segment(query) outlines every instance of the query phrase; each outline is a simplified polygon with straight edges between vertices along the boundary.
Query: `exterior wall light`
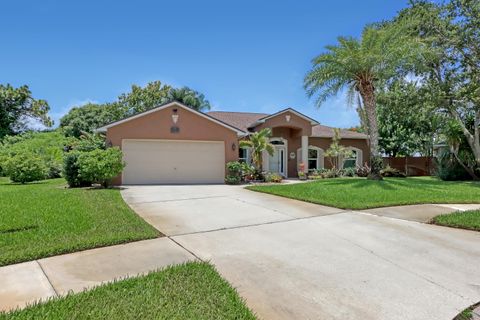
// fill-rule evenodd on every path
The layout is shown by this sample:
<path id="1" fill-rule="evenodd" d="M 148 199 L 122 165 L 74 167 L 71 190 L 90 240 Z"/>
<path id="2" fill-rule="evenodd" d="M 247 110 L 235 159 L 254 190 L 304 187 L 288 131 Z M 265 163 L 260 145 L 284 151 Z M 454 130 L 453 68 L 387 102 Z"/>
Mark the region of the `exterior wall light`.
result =
<path id="1" fill-rule="evenodd" d="M 236 144 L 234 143 L 233 142 L 231 147 L 234 152 L 236 149 Z"/>
<path id="2" fill-rule="evenodd" d="M 291 118 L 291 116 L 290 115 L 286 115 L 285 117 L 287 122 L 289 122 Z"/>
<path id="3" fill-rule="evenodd" d="M 178 121 L 179 115 L 177 114 L 173 114 L 172 117 L 173 122 L 175 125 Z"/>

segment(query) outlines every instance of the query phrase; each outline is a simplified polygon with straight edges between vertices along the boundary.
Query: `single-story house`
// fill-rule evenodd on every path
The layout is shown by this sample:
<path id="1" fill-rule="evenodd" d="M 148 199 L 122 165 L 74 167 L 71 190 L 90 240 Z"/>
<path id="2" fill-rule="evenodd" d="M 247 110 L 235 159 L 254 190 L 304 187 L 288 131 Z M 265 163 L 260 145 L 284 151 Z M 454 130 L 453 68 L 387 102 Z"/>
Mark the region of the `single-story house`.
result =
<path id="1" fill-rule="evenodd" d="M 276 172 L 285 177 L 297 177 L 299 164 L 304 162 L 305 170 L 319 169 L 330 166 L 323 154 L 331 144 L 334 133 L 334 128 L 321 125 L 315 120 L 291 108 L 285 109 L 273 114 L 213 111 L 205 113 L 194 110 L 178 102 L 171 102 L 147 111 L 101 127 L 98 131 L 106 133 L 107 145 L 117 146 L 122 149 L 126 166 L 121 176 L 115 179 L 114 184 L 176 184 L 199 183 L 223 183 L 226 172 L 226 163 L 230 161 L 250 161 L 249 149 L 239 149 L 239 140 L 248 138 L 249 134 L 268 127 L 272 129 L 271 143 L 276 147 L 272 157 L 265 152 L 263 164 L 265 171 Z M 346 166 L 362 165 L 369 158 L 368 137 L 364 134 L 341 129 L 341 144 L 353 150 L 351 159 L 342 159 Z"/>

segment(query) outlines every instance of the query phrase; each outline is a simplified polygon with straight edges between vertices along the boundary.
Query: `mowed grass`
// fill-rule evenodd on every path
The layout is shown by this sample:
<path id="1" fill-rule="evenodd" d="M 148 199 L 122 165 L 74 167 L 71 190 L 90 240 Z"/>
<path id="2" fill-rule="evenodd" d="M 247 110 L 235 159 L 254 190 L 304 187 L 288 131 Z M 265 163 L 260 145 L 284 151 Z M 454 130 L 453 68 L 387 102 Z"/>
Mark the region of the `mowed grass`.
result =
<path id="1" fill-rule="evenodd" d="M 456 212 L 450 214 L 440 215 L 432 219 L 432 223 L 439 225 L 452 227 L 473 230 L 480 231 L 480 210 L 470 210 L 472 211 Z"/>
<path id="2" fill-rule="evenodd" d="M 92 290 L 55 299 L 29 307 L 25 309 L 5 314 L 0 313 L 0 319 L 136 319 L 255 319 L 254 315 L 246 306 L 235 290 L 224 280 L 218 274 L 213 267 L 206 263 L 200 262 L 191 262 L 186 264 L 170 267 L 141 277 L 128 279 L 97 287 Z"/>
<path id="3" fill-rule="evenodd" d="M 246 188 L 252 190 L 334 207 L 346 209 L 364 209 L 389 206 L 434 203 L 480 203 L 480 183 L 472 182 L 456 182 L 442 181 L 433 177 L 410 177 L 408 178 L 386 178 L 382 181 L 373 181 L 362 178 L 343 178 L 319 180 L 306 183 L 260 186 L 251 186 Z"/>
<path id="4" fill-rule="evenodd" d="M 156 237 L 160 236 L 159 232 L 145 222 L 126 205 L 121 197 L 119 190 L 111 189 L 67 189 L 64 179 L 57 179 L 22 185 L 10 183 L 6 178 L 0 178 L 0 266 L 65 253 L 97 247 Z"/>

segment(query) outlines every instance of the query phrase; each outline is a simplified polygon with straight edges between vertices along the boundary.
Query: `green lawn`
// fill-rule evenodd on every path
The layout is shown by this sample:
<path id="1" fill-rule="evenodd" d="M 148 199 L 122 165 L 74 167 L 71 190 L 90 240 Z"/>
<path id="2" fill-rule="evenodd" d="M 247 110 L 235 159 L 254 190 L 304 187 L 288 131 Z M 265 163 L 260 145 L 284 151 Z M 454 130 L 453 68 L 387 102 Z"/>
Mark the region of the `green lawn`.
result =
<path id="1" fill-rule="evenodd" d="M 248 189 L 329 206 L 347 209 L 363 209 L 388 206 L 430 203 L 480 203 L 480 183 L 470 182 L 452 182 L 442 181 L 433 177 L 411 177 L 409 178 L 386 178 L 382 181 L 373 181 L 362 178 L 348 178 L 326 179 L 305 183 L 276 185 L 254 186 L 247 187 Z"/>
<path id="2" fill-rule="evenodd" d="M 440 215 L 435 217 L 432 221 L 434 224 L 452 227 L 467 229 L 471 230 L 480 231 L 480 210 L 471 210 L 473 211 L 455 212 L 450 214 Z"/>
<path id="3" fill-rule="evenodd" d="M 235 291 L 226 281 L 222 279 L 212 266 L 206 263 L 192 262 L 187 264 L 170 267 L 141 277 L 124 280 L 98 287 L 92 290 L 55 299 L 7 314 L 0 313 L 0 319 L 136 319 L 256 319 Z"/>
<path id="4" fill-rule="evenodd" d="M 0 266 L 70 252 L 97 247 L 156 237 L 160 236 L 159 232 L 145 222 L 126 205 L 121 197 L 119 190 L 111 189 L 65 189 L 66 184 L 63 179 L 49 180 L 23 185 L 9 183 L 7 179 L 0 177 Z"/>

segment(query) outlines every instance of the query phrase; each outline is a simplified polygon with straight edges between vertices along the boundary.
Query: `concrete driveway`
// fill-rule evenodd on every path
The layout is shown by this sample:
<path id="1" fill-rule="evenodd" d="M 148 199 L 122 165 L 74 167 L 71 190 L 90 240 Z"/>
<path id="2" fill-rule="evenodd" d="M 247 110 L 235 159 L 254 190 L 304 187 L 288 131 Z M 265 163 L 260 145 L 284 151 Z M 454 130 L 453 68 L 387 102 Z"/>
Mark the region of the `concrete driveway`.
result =
<path id="1" fill-rule="evenodd" d="M 350 212 L 248 191 L 238 186 L 213 186 L 141 186 L 129 187 L 122 191 L 125 200 L 144 218 L 176 242 L 199 258 L 213 262 L 221 274 L 235 287 L 261 319 L 451 319 L 463 309 L 480 300 L 480 233 L 436 226 L 364 212 Z"/>

